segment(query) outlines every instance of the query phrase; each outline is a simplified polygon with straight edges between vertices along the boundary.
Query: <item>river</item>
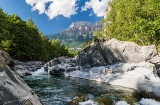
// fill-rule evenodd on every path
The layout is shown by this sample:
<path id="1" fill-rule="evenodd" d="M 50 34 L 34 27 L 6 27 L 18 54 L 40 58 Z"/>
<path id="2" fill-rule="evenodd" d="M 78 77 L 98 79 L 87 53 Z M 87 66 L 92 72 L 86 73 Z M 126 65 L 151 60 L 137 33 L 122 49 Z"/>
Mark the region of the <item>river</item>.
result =
<path id="1" fill-rule="evenodd" d="M 126 101 L 131 104 L 138 101 L 141 98 L 139 94 L 136 92 L 134 90 L 121 87 L 117 87 L 98 82 L 92 81 L 87 80 L 83 79 L 69 77 L 59 76 L 51 76 L 46 72 L 45 72 L 43 68 L 42 68 L 32 73 L 32 76 L 29 76 L 25 78 L 26 83 L 27 83 L 40 98 L 42 102 L 46 105 L 75 105 L 79 103 L 79 101 L 83 101 L 90 100 L 97 101 L 98 103 L 102 103 L 105 105 L 109 105 L 117 101 Z"/>

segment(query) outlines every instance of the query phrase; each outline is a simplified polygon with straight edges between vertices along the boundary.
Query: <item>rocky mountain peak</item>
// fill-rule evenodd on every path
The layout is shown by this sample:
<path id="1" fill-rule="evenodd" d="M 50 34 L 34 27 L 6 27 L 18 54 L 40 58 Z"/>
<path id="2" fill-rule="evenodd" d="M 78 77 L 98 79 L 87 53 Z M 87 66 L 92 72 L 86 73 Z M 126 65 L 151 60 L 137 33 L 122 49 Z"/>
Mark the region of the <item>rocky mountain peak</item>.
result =
<path id="1" fill-rule="evenodd" d="M 87 26 L 92 26 L 94 24 L 88 21 L 75 21 L 77 22 L 73 22 L 70 26 L 71 27 L 69 28 L 74 27 Z"/>
<path id="2" fill-rule="evenodd" d="M 72 45 L 71 47 L 73 47 L 73 45 L 75 45 L 76 42 L 76 46 L 79 45 L 81 43 L 86 43 L 88 41 L 93 39 L 93 32 L 96 31 L 101 31 L 103 24 L 99 21 L 98 21 L 94 23 L 87 21 L 75 21 L 77 22 L 73 22 L 70 26 L 70 27 L 64 30 L 63 30 L 56 34 L 52 35 L 49 35 L 45 36 L 52 40 L 53 39 L 59 38 L 62 43 L 68 46 Z M 77 43 L 78 40 L 78 44 Z M 72 44 L 73 42 L 74 44 Z"/>
<path id="3" fill-rule="evenodd" d="M 80 35 L 84 36 L 84 37 L 88 35 L 89 35 L 93 36 L 93 32 L 96 30 L 101 31 L 103 25 L 102 24 L 100 21 L 94 23 L 87 21 L 75 21 L 77 22 L 73 22 L 68 29 L 63 30 L 57 34 L 62 35 L 65 37 L 70 37 L 75 36 L 76 37 Z"/>

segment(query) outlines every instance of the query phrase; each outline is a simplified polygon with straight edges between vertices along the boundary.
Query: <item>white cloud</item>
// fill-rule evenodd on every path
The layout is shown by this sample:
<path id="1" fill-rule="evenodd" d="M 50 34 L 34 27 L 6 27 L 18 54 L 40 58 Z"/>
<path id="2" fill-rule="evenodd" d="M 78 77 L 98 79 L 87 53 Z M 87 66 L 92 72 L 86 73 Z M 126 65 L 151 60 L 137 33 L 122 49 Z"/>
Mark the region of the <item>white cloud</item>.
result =
<path id="1" fill-rule="evenodd" d="M 100 0 L 102 1 L 98 0 L 91 0 L 88 2 L 89 1 L 85 2 L 85 6 L 81 7 L 82 10 L 80 11 L 87 11 L 89 9 L 93 9 L 93 12 L 99 17 L 105 16 L 104 15 L 104 13 L 107 8 L 108 4 L 108 2 L 111 0 Z"/>
<path id="2" fill-rule="evenodd" d="M 92 16 L 92 14 L 91 12 L 89 16 Z"/>
<path id="3" fill-rule="evenodd" d="M 77 12 L 75 11 L 79 8 L 77 8 L 77 3 L 76 5 L 77 0 L 68 0 L 70 1 L 66 0 L 26 0 L 26 3 L 32 6 L 32 11 L 38 10 L 39 12 L 39 14 L 45 13 L 50 19 L 52 19 L 60 15 L 63 15 L 65 17 L 70 18 L 70 16 L 76 14 Z M 47 8 L 46 9 L 46 4 L 49 3 L 50 3 L 49 7 Z"/>

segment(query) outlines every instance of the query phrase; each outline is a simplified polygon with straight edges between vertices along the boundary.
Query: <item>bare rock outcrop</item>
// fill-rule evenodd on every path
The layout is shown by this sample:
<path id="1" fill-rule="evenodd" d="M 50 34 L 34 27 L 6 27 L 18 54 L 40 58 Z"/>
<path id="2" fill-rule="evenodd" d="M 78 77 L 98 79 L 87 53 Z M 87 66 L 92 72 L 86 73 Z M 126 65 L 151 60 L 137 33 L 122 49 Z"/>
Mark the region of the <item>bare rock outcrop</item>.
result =
<path id="1" fill-rule="evenodd" d="M 39 99 L 36 94 L 32 91 L 22 79 L 18 76 L 17 75 L 13 68 L 14 68 L 14 63 L 12 59 L 9 55 L 9 54 L 3 51 L 0 51 L 0 105 L 42 105 L 41 101 Z"/>
<path id="2" fill-rule="evenodd" d="M 117 62 L 127 63 L 128 62 L 134 62 L 136 63 L 144 61 L 149 62 L 155 64 L 155 65 L 157 68 L 158 69 L 160 65 L 160 58 L 157 51 L 155 46 L 154 45 L 148 46 L 141 46 L 133 42 L 120 41 L 112 38 L 113 39 L 106 39 L 103 41 L 96 41 L 84 48 L 79 54 L 77 58 L 78 65 L 84 67 L 84 68 L 98 66 L 104 66 L 109 64 L 113 64 Z"/>
<path id="3" fill-rule="evenodd" d="M 106 58 L 107 58 L 110 63 L 119 62 L 125 62 L 123 63 L 130 62 L 138 62 L 145 61 L 150 62 L 154 64 L 156 64 L 160 63 L 160 56 L 159 58 L 158 53 L 156 47 L 154 45 L 148 46 L 141 46 L 133 42 L 120 41 L 112 38 L 112 39 L 104 41 L 106 42 L 101 43 L 101 47 L 104 53 Z"/>
<path id="4" fill-rule="evenodd" d="M 160 58 L 158 54 L 158 52 L 155 46 L 154 45 L 148 46 L 141 46 L 133 42 L 120 41 L 112 38 L 113 39 L 106 39 L 103 41 L 96 41 L 92 43 L 86 47 L 80 52 L 79 53 L 77 57 L 78 66 L 83 66 L 82 70 L 77 71 L 66 74 L 68 76 L 78 77 L 92 80 L 105 82 L 112 85 L 117 85 L 131 88 L 135 89 L 144 95 L 144 97 L 154 98 L 155 99 L 160 100 L 160 93 L 159 88 L 160 84 L 160 80 L 158 76 L 160 76 Z M 83 70 L 87 68 L 87 72 Z M 100 68 L 104 68 L 102 69 L 100 71 Z"/>
<path id="5" fill-rule="evenodd" d="M 65 76 L 77 77 L 80 78 L 97 81 L 107 83 L 107 84 L 121 86 L 131 88 L 137 90 L 143 97 L 148 98 L 153 98 L 157 100 L 160 100 L 160 78 L 157 76 L 156 71 L 155 65 L 151 63 L 146 62 L 142 62 L 136 63 L 132 62 L 134 63 L 118 63 L 110 65 L 104 66 L 93 67 L 89 69 L 83 70 L 78 70 L 71 72 L 65 74 Z"/>

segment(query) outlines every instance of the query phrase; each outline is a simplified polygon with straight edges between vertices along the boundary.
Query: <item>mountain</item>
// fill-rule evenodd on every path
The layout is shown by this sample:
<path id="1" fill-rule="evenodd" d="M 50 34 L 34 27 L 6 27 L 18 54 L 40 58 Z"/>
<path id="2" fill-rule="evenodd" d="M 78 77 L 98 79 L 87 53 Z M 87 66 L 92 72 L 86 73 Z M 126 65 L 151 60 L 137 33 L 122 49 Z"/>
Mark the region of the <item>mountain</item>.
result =
<path id="1" fill-rule="evenodd" d="M 46 35 L 45 36 L 51 40 L 59 38 L 61 42 L 62 43 L 68 46 L 73 48 L 74 47 L 83 47 L 85 43 L 89 41 L 90 40 L 92 40 L 94 36 L 93 37 L 93 32 L 96 31 L 101 31 L 103 25 L 102 24 L 100 21 L 98 21 L 94 23 L 93 23 L 86 21 L 75 21 L 77 22 L 73 22 L 70 26 L 70 27 L 64 30 L 63 30 L 56 34 Z"/>

